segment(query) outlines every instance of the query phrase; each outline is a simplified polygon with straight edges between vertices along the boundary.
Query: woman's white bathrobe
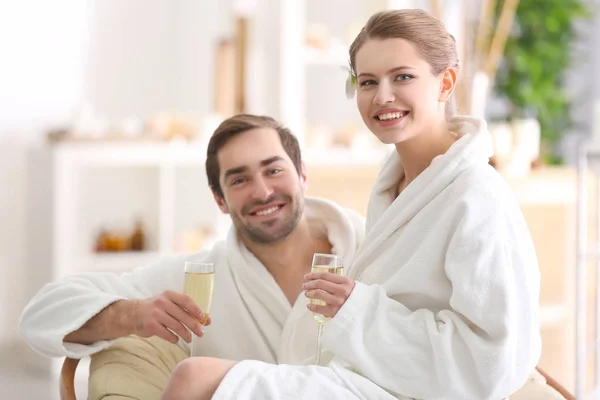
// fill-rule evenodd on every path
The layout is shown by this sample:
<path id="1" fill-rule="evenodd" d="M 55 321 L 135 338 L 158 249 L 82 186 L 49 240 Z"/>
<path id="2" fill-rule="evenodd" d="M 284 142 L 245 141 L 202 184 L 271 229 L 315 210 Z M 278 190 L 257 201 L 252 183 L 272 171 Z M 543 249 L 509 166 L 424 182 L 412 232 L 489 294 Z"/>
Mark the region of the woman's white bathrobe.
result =
<path id="1" fill-rule="evenodd" d="M 290 354 L 288 349 L 282 349 L 282 336 L 292 321 L 297 321 L 297 314 L 307 314 L 305 295 L 301 293 L 294 306 L 290 304 L 281 289 L 267 270 L 239 240 L 233 226 L 226 240 L 216 245 L 211 251 L 190 256 L 170 258 L 125 274 L 103 273 L 84 274 L 70 277 L 48 284 L 32 299 L 23 312 L 20 323 L 20 330 L 27 343 L 38 352 L 51 357 L 67 357 L 80 358 L 97 352 L 109 346 L 114 341 L 99 341 L 88 346 L 62 342 L 65 336 L 78 328 L 108 305 L 118 300 L 148 298 L 169 290 L 182 292 L 184 283 L 184 262 L 190 260 L 215 262 L 215 283 L 211 314 L 212 324 L 205 329 L 205 335 L 195 342 L 200 355 L 236 360 L 253 359 L 275 363 L 288 361 L 281 353 Z M 334 252 L 351 261 L 364 235 L 364 219 L 358 213 L 344 209 L 329 201 L 306 197 L 305 214 L 310 227 L 328 236 Z M 306 327 L 305 343 L 302 347 L 315 349 L 316 341 L 316 326 L 313 320 L 311 325 Z M 179 344 L 184 350 L 189 351 L 189 345 L 181 340 Z"/>
<path id="2" fill-rule="evenodd" d="M 394 188 L 403 174 L 401 161 L 396 151 L 391 155 L 376 180 L 368 208 L 366 237 L 349 268 L 349 275 L 357 281 L 354 291 L 338 313 L 324 328 L 324 348 L 330 360 L 327 367 L 273 366 L 251 361 L 239 362 L 226 376 L 213 398 L 266 399 L 298 398 L 315 399 L 421 399 L 498 400 L 508 396 L 522 386 L 538 362 L 541 350 L 538 316 L 539 272 L 534 246 L 518 204 L 506 182 L 488 163 L 492 150 L 491 139 L 484 121 L 467 117 L 456 117 L 451 121 L 453 130 L 462 136 L 444 155 L 439 156 L 394 200 Z M 288 335 L 288 348 L 293 348 L 298 335 Z"/>

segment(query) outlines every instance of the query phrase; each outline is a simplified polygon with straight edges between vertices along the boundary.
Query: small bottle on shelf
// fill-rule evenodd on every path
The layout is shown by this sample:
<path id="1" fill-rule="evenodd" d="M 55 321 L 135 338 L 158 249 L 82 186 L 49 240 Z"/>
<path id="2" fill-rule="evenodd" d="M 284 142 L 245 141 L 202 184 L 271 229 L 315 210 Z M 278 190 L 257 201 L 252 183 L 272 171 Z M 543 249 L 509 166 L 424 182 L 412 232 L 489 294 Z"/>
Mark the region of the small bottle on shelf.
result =
<path id="1" fill-rule="evenodd" d="M 140 219 L 136 220 L 134 231 L 131 237 L 131 251 L 143 251 L 145 248 L 145 244 L 146 236 Z"/>

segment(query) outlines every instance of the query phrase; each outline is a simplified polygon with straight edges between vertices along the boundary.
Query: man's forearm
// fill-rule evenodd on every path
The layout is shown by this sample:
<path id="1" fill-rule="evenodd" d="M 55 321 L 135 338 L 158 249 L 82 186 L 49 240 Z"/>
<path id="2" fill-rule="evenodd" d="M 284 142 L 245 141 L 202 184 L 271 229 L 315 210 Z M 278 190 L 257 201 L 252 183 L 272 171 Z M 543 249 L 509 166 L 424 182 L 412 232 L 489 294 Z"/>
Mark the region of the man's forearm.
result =
<path id="1" fill-rule="evenodd" d="M 138 301 L 128 300 L 119 300 L 109 305 L 84 324 L 81 328 L 66 335 L 63 340 L 64 342 L 88 345 L 101 340 L 111 340 L 130 335 L 135 333 L 136 322 L 135 318 Z"/>

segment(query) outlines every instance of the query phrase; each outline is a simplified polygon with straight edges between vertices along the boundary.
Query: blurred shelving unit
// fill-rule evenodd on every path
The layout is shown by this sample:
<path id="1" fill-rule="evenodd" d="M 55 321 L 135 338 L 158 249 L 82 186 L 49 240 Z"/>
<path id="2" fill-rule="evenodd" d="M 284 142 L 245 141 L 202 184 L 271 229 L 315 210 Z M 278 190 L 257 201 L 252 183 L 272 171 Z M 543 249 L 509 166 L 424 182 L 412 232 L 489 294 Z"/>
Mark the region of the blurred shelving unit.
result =
<path id="1" fill-rule="evenodd" d="M 210 195 L 204 169 L 205 147 L 176 142 L 172 143 L 117 143 L 97 144 L 66 143 L 55 145 L 52 151 L 53 185 L 53 267 L 55 277 L 86 271 L 122 271 L 157 260 L 162 256 L 177 252 L 176 240 L 180 233 L 191 226 L 185 224 L 192 221 L 196 224 L 218 225 L 225 222 Z M 94 252 L 94 234 L 107 222 L 131 222 L 133 218 L 140 218 L 147 233 L 147 245 L 143 252 Z"/>
<path id="2" fill-rule="evenodd" d="M 183 231 L 200 225 L 211 226 L 221 239 L 230 225 L 228 216 L 222 214 L 215 204 L 208 186 L 205 171 L 205 147 L 201 144 L 176 143 L 109 143 L 103 144 L 61 143 L 52 148 L 53 199 L 52 218 L 53 274 L 54 278 L 81 272 L 100 271 L 120 272 L 155 261 L 166 255 L 179 252 L 178 239 Z M 119 226 L 132 222 L 133 218 L 140 218 L 147 233 L 147 246 L 144 251 L 132 252 L 94 252 L 94 235 L 107 223 L 119 222 Z M 308 165 L 332 168 L 346 167 L 351 168 L 382 164 L 388 152 L 384 149 L 365 152 L 353 152 L 349 150 L 308 149 L 304 151 L 304 160 Z"/>

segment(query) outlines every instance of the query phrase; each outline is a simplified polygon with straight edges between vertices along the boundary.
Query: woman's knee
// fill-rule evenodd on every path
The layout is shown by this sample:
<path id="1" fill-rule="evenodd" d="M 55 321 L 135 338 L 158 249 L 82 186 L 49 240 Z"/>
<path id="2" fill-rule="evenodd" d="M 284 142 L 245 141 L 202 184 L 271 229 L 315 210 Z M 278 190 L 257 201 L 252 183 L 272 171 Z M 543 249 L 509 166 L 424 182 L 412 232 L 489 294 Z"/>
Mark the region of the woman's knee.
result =
<path id="1" fill-rule="evenodd" d="M 195 357 L 183 360 L 175 368 L 163 394 L 163 400 L 184 400 L 189 398 L 200 399 L 206 398 L 210 399 L 226 374 L 236 363 L 232 361 L 205 357 Z"/>
<path id="2" fill-rule="evenodd" d="M 203 362 L 201 358 L 188 358 L 178 363 L 172 373 L 171 379 L 182 383 L 189 381 L 195 376 L 201 375 L 200 372 L 203 367 Z"/>
<path id="3" fill-rule="evenodd" d="M 189 398 L 190 392 L 194 392 L 194 386 L 197 386 L 197 382 L 202 379 L 203 375 L 202 370 L 205 369 L 204 362 L 201 358 L 189 358 L 178 363 L 172 373 L 163 393 L 162 400 L 183 400 Z"/>

